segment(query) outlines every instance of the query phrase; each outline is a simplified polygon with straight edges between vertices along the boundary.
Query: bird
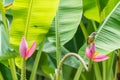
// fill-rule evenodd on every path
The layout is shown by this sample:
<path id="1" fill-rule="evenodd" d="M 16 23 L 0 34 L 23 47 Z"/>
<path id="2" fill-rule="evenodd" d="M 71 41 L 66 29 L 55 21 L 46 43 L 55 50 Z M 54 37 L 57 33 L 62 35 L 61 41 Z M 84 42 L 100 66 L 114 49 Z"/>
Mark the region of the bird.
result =
<path id="1" fill-rule="evenodd" d="M 88 45 L 94 42 L 96 34 L 98 33 L 95 32 L 93 32 L 88 36 L 87 41 L 87 45 Z"/>

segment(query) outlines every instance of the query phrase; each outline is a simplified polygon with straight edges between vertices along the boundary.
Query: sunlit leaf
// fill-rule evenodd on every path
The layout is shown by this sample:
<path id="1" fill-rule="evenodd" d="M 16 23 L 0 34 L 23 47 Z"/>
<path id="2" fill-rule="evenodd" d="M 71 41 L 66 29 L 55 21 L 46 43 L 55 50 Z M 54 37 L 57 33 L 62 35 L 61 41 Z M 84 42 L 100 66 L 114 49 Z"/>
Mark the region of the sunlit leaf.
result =
<path id="1" fill-rule="evenodd" d="M 18 49 L 19 44 L 22 36 L 25 36 L 27 40 L 28 44 L 30 44 L 35 40 L 37 41 L 37 45 L 38 44 L 44 39 L 46 34 L 48 31 L 53 18 L 55 15 L 56 11 L 58 7 L 58 2 L 60 1 L 56 0 L 15 0 L 14 3 L 12 10 L 13 14 L 13 18 L 12 27 L 10 33 L 10 41 L 13 46 Z"/>
<path id="2" fill-rule="evenodd" d="M 83 5 L 84 11 L 84 16 L 88 18 L 89 19 L 96 20 L 94 21 L 100 22 L 100 14 L 99 1 L 97 0 L 83 0 L 83 3 L 84 7 Z"/>
<path id="3" fill-rule="evenodd" d="M 108 17 L 108 15 L 116 5 L 120 0 L 108 0 L 108 2 L 104 9 L 103 9 L 101 13 L 101 17 L 102 21 L 107 15 Z M 105 1 L 107 0 L 103 0 Z M 100 1 L 101 1 L 102 0 L 100 0 Z M 102 5 L 102 4 L 101 3 L 101 5 Z"/>

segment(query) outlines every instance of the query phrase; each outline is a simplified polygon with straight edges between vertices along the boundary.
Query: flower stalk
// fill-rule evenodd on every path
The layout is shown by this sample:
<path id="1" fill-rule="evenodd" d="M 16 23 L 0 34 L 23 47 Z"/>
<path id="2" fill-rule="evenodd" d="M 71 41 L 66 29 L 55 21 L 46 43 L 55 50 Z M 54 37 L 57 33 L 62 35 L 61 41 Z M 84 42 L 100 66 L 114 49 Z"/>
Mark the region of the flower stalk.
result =
<path id="1" fill-rule="evenodd" d="M 88 69 L 90 71 L 92 67 L 93 61 L 91 60 L 89 60 Z"/>
<path id="2" fill-rule="evenodd" d="M 26 62 L 25 58 L 22 58 L 22 63 L 21 76 L 21 80 L 26 80 Z"/>
<path id="3" fill-rule="evenodd" d="M 26 59 L 30 57 L 31 57 L 34 52 L 36 45 L 36 41 L 34 42 L 30 48 L 29 50 L 28 47 L 28 46 L 25 38 L 23 37 L 21 41 L 19 50 L 20 54 L 20 55 L 22 58 L 22 65 L 21 76 L 21 80 L 26 80 Z"/>
<path id="4" fill-rule="evenodd" d="M 85 62 L 82 58 L 82 56 L 81 58 L 78 54 L 74 53 L 68 53 L 70 54 L 66 54 L 61 60 L 59 64 L 56 76 L 56 80 L 60 80 L 60 73 L 62 66 L 66 59 L 72 56 L 76 57 L 77 59 L 81 61 L 82 64 L 86 70 L 87 72 L 88 70 L 88 68 Z"/>

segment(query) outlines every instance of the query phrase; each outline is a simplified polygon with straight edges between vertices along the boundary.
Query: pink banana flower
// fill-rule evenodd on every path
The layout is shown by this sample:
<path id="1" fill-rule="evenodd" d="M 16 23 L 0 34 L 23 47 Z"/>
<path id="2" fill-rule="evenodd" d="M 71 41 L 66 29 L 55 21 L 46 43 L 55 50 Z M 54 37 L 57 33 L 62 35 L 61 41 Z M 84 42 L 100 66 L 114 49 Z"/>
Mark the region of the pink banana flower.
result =
<path id="1" fill-rule="evenodd" d="M 31 57 L 34 52 L 36 45 L 36 41 L 34 42 L 30 48 L 29 50 L 28 47 L 28 46 L 25 38 L 23 36 L 22 38 L 19 49 L 20 54 L 23 58 L 27 58 Z"/>
<path id="2" fill-rule="evenodd" d="M 96 62 L 98 62 L 103 61 L 108 59 L 110 57 L 103 55 L 97 55 L 100 53 L 96 52 L 95 45 L 94 43 L 91 43 L 90 48 L 87 47 L 86 50 L 86 56 L 90 59 Z"/>

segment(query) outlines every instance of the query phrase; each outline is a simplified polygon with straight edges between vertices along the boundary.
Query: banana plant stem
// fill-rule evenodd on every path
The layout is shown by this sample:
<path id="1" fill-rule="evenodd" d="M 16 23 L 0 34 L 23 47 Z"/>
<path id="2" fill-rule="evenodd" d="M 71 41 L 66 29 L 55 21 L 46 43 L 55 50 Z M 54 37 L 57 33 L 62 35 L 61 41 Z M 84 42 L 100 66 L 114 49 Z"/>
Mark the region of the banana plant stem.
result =
<path id="1" fill-rule="evenodd" d="M 57 12 L 55 19 L 55 28 L 56 40 L 56 56 L 57 64 L 57 68 L 59 66 L 60 58 L 61 58 L 60 45 L 60 41 L 59 30 L 58 32 L 59 28 L 59 20 L 58 22 L 59 18 L 59 12 Z"/>
<path id="2" fill-rule="evenodd" d="M 84 67 L 83 65 L 79 65 L 81 66 L 78 68 L 74 78 L 74 80 L 79 80 L 79 78 L 81 74 Z"/>
<path id="3" fill-rule="evenodd" d="M 93 66 L 95 72 L 96 80 L 102 80 L 100 69 L 98 63 L 95 63 L 94 61 Z"/>
<path id="4" fill-rule="evenodd" d="M 21 80 L 26 80 L 26 62 L 25 58 L 22 58 L 22 63 L 21 76 Z"/>
<path id="5" fill-rule="evenodd" d="M 106 62 L 104 60 L 102 63 L 103 69 L 102 73 L 103 71 L 103 80 L 106 80 Z"/>
<path id="6" fill-rule="evenodd" d="M 118 65 L 118 61 L 116 61 L 116 65 L 115 70 L 114 80 L 117 80 L 117 73 Z"/>
<path id="7" fill-rule="evenodd" d="M 35 60 L 33 67 L 32 72 L 30 76 L 30 80 L 35 80 L 35 76 L 37 71 L 37 69 L 39 62 L 41 56 L 44 43 L 44 40 L 41 44 L 41 45 L 37 54 Z"/>
<path id="8" fill-rule="evenodd" d="M 12 79 L 14 80 L 18 80 L 17 77 L 16 72 L 14 59 L 12 58 L 8 60 L 11 72 L 12 76 Z"/>
<path id="9" fill-rule="evenodd" d="M 97 28 L 95 21 L 91 20 L 91 21 L 93 25 L 94 30 L 95 30 L 96 32 Z"/>
<path id="10" fill-rule="evenodd" d="M 81 29 L 85 38 L 86 41 L 88 37 L 88 35 L 87 31 L 85 27 L 85 26 L 81 20 L 80 25 Z"/>
<path id="11" fill-rule="evenodd" d="M 117 79 L 119 80 L 120 78 L 120 50 L 118 50 L 118 64 L 117 75 Z"/>

